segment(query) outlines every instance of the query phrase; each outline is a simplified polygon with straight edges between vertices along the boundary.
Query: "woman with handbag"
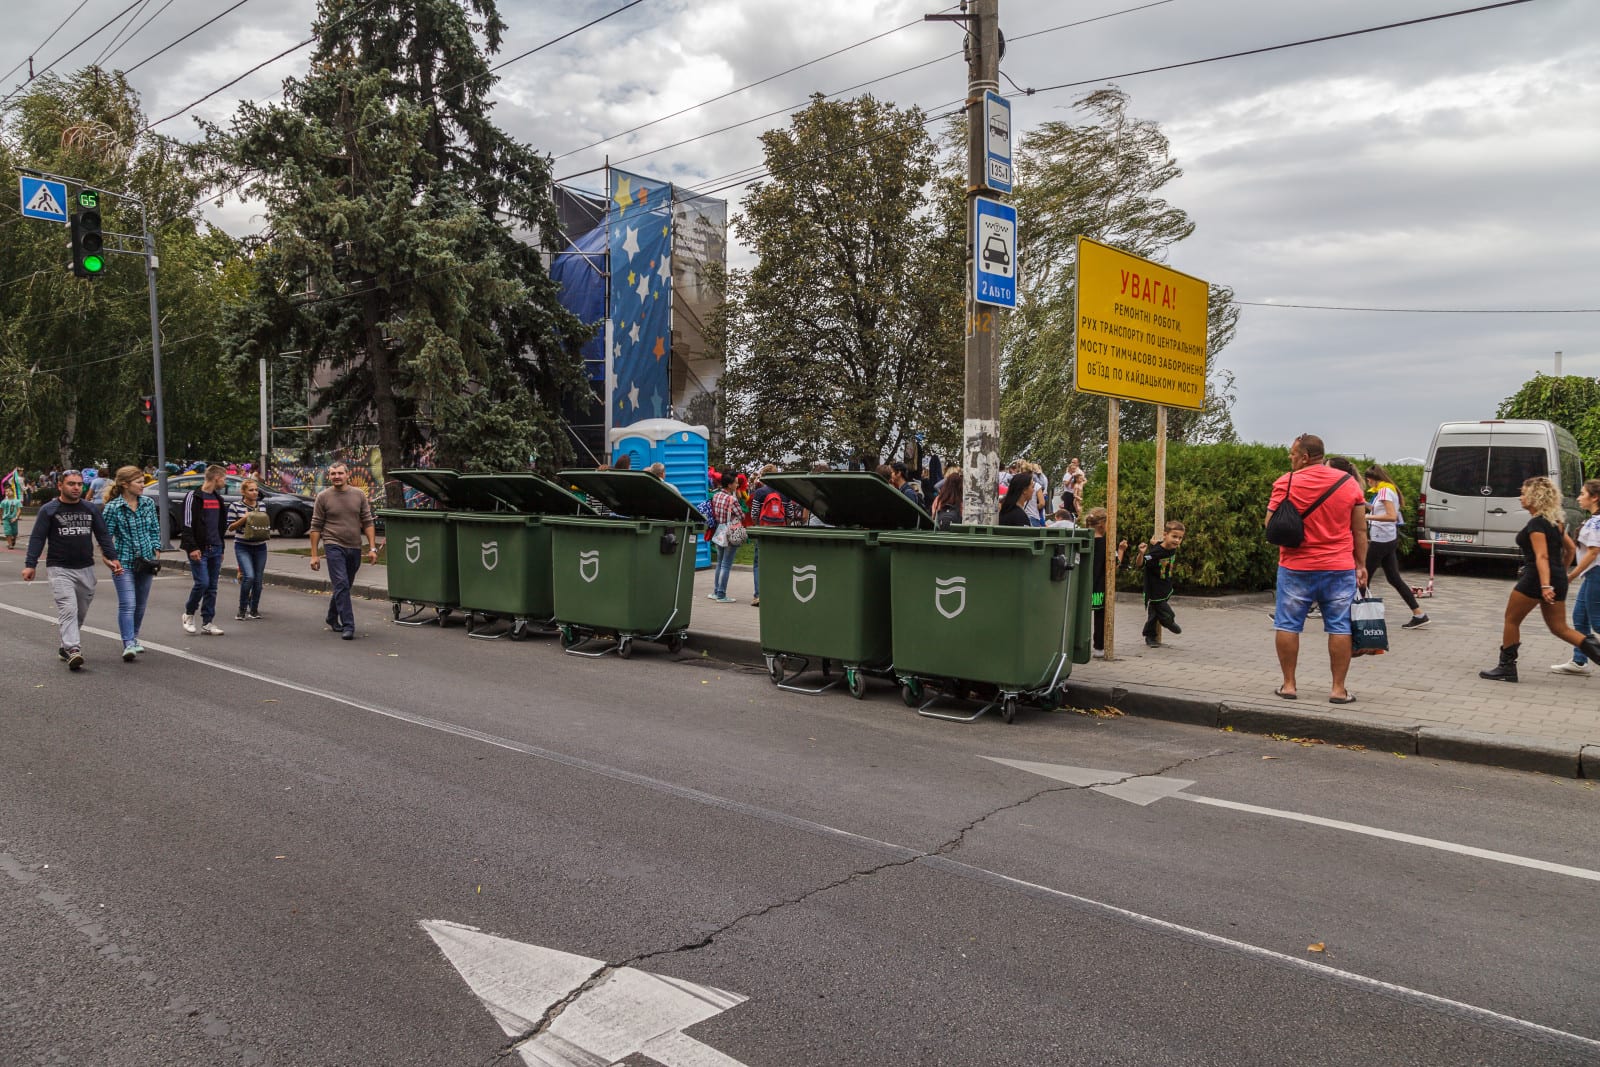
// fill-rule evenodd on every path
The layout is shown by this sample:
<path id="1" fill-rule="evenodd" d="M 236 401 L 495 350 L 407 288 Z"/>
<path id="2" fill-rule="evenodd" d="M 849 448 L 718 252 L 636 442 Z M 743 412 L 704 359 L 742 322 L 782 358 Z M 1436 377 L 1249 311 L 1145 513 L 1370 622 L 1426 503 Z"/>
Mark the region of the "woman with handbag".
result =
<path id="1" fill-rule="evenodd" d="M 118 625 L 123 647 L 122 660 L 131 663 L 137 654 L 144 652 L 139 636 L 153 581 L 160 568 L 159 553 L 163 550 L 156 501 L 141 495 L 145 482 L 141 469 L 132 465 L 119 468 L 104 494 L 103 518 L 113 538 L 118 558 L 126 563 L 120 573 L 112 576 L 118 599 Z"/>
<path id="2" fill-rule="evenodd" d="M 727 587 L 737 547 L 747 539 L 747 532 L 743 524 L 743 511 L 733 491 L 737 483 L 734 474 L 723 472 L 719 479 L 720 487 L 711 499 L 711 514 L 716 526 L 712 541 L 718 550 L 712 591 L 708 598 L 721 603 L 736 602 L 727 596 Z"/>
<path id="3" fill-rule="evenodd" d="M 271 534 L 270 519 L 261 500 L 259 484 L 254 478 L 246 478 L 240 485 L 241 498 L 228 504 L 226 530 L 233 535 L 240 590 L 239 606 L 235 618 L 240 621 L 261 619 L 259 605 L 267 556 L 267 542 Z"/>

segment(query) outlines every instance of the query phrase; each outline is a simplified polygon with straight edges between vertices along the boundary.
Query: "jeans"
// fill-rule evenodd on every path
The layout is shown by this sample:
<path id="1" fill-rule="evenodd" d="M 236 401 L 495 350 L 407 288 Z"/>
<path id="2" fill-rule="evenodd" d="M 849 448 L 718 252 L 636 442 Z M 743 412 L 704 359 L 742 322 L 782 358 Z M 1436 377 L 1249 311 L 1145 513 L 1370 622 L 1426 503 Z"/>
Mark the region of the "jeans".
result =
<path id="1" fill-rule="evenodd" d="M 736 550 L 732 547 L 717 547 L 717 556 L 714 574 L 714 595 L 719 598 L 725 597 Z"/>
<path id="2" fill-rule="evenodd" d="M 1592 567 L 1584 576 L 1581 582 L 1572 615 L 1573 628 L 1586 635 L 1592 634 L 1600 623 L 1600 577 L 1596 577 L 1597 568 Z M 1587 664 L 1587 658 L 1582 652 L 1575 649 L 1573 655 L 1573 662 L 1581 666 Z"/>
<path id="3" fill-rule="evenodd" d="M 58 616 L 58 626 L 63 649 L 72 649 L 80 647 L 81 638 L 80 629 L 86 620 L 88 610 L 94 597 L 97 579 L 93 566 L 80 569 L 61 567 L 50 567 L 47 571 Z"/>
<path id="4" fill-rule="evenodd" d="M 1355 570 L 1325 571 L 1298 571 L 1280 566 L 1278 570 L 1274 627 L 1278 631 L 1301 633 L 1312 605 L 1319 605 L 1322 612 L 1324 632 L 1330 635 L 1351 635 L 1350 609 L 1357 590 Z"/>
<path id="5" fill-rule="evenodd" d="M 265 542 L 256 543 L 235 541 L 235 553 L 240 586 L 239 599 L 239 614 L 258 614 L 267 556 L 267 546 Z"/>
<path id="6" fill-rule="evenodd" d="M 326 557 L 332 593 L 326 620 L 328 625 L 336 627 L 347 633 L 354 633 L 354 617 L 350 589 L 361 564 L 361 552 L 359 548 L 347 548 L 331 544 L 326 546 Z"/>
<path id="7" fill-rule="evenodd" d="M 120 636 L 124 646 L 136 643 L 142 624 L 155 575 L 151 573 L 136 574 L 128 566 L 119 574 L 112 577 L 118 599 L 118 624 Z"/>
<path id="8" fill-rule="evenodd" d="M 194 583 L 186 603 L 185 614 L 193 616 L 199 608 L 202 623 L 209 623 L 215 618 L 216 597 L 224 550 L 222 544 L 206 548 L 198 562 L 191 561 L 190 567 Z"/>

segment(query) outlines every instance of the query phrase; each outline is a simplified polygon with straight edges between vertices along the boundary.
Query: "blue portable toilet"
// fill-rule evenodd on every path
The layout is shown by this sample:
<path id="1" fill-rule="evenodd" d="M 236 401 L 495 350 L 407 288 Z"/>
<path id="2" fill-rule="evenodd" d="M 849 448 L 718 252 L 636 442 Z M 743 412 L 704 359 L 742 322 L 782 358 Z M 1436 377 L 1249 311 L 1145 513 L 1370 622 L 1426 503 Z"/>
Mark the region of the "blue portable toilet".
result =
<path id="1" fill-rule="evenodd" d="M 706 426 L 694 426 L 672 419 L 647 419 L 610 430 L 610 452 L 613 465 L 624 455 L 629 456 L 631 468 L 637 472 L 659 461 L 665 467 L 665 481 L 676 488 L 690 502 L 697 505 L 708 500 L 709 432 Z M 696 569 L 708 569 L 712 564 L 709 544 L 702 537 L 696 547 Z"/>

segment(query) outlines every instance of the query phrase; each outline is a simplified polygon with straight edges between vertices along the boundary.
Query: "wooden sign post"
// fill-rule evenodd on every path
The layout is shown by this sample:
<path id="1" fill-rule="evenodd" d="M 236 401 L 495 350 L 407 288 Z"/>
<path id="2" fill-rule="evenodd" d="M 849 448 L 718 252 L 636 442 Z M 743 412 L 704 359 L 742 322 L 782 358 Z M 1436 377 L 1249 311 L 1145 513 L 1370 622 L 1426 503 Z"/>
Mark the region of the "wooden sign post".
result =
<path id="1" fill-rule="evenodd" d="M 1077 240 L 1074 383 L 1077 391 L 1109 397 L 1107 448 L 1107 518 L 1105 626 L 1105 659 L 1114 660 L 1114 625 L 1121 400 L 1131 400 L 1157 404 L 1154 514 L 1156 532 L 1165 524 L 1166 406 L 1202 410 L 1205 402 L 1209 300 L 1209 285 L 1204 281 L 1081 236 Z"/>

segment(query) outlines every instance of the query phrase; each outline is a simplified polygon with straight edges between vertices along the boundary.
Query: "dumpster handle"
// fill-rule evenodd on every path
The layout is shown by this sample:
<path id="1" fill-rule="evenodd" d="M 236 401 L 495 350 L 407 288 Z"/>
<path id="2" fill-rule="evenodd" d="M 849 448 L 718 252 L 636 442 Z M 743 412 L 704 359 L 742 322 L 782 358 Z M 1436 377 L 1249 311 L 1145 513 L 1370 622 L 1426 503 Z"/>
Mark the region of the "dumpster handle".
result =
<path id="1" fill-rule="evenodd" d="M 677 583 L 675 587 L 674 604 L 674 610 L 658 633 L 647 640 L 658 641 L 671 628 L 672 624 L 680 610 L 683 563 L 683 556 L 690 541 L 698 542 L 698 537 L 680 537 L 679 558 L 677 569 Z"/>

